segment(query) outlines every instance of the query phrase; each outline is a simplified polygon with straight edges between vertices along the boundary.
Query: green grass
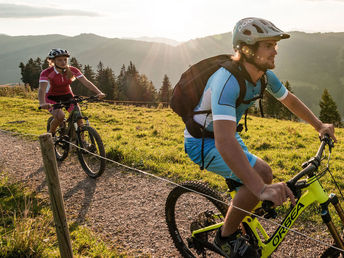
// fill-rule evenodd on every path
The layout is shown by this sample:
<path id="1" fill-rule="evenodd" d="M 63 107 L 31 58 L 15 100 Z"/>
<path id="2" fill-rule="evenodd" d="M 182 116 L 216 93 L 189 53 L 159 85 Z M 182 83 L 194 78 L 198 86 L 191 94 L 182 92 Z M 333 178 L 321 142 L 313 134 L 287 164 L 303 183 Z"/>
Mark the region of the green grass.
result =
<path id="1" fill-rule="evenodd" d="M 17 183 L 9 183 L 3 172 L 0 177 L 0 257 L 59 257 L 59 250 L 52 215 L 48 203 L 35 194 L 31 192 L 22 185 Z M 75 224 L 71 224 L 69 228 L 72 242 L 73 252 L 75 257 L 125 257 L 125 255 L 118 253 L 114 247 L 109 247 L 98 237 L 85 227 Z"/>
<path id="2" fill-rule="evenodd" d="M 201 180 L 209 182 L 212 186 L 221 190 L 225 191 L 225 183 L 223 179 L 213 173 L 205 171 L 200 171 L 198 166 L 191 161 L 184 152 L 183 141 L 184 124 L 178 116 L 169 109 L 149 108 L 129 106 L 121 106 L 103 103 L 90 104 L 84 112 L 90 119 L 91 126 L 95 127 L 103 139 L 108 157 L 120 162 L 170 179 L 177 182 L 188 180 Z M 301 164 L 315 155 L 319 145 L 317 132 L 308 124 L 249 116 L 248 121 L 249 131 L 241 134 L 250 151 L 268 162 L 274 173 L 275 177 L 274 182 L 287 180 L 301 170 Z M 41 134 L 45 132 L 46 124 L 49 114 L 45 111 L 37 111 L 38 101 L 16 98 L 0 97 L 0 129 L 8 130 L 20 133 Z M 336 134 L 338 141 L 333 151 L 331 165 L 331 171 L 342 189 L 344 185 L 343 174 L 344 165 L 343 150 L 344 129 L 336 129 Z M 320 180 L 324 187 L 330 192 L 338 193 L 328 174 Z M 303 218 L 316 221 L 317 213 L 310 209 Z M 38 139 L 31 136 L 31 139 Z"/>
<path id="3" fill-rule="evenodd" d="M 28 85 L 27 87 L 18 85 L 16 86 L 1 86 L 0 84 L 0 96 L 5 97 L 18 97 L 30 99 L 37 99 L 37 90 L 32 91 Z"/>
<path id="4" fill-rule="evenodd" d="M 179 117 L 169 109 L 162 109 L 115 105 L 104 103 L 90 104 L 84 112 L 90 119 L 91 126 L 95 127 L 101 136 L 105 145 L 107 157 L 125 164 L 148 171 L 161 176 L 167 177 L 179 182 L 191 179 L 200 179 L 208 181 L 211 185 L 221 188 L 225 187 L 222 178 L 206 171 L 200 171 L 198 166 L 191 161 L 184 152 L 183 139 L 184 125 Z M 288 179 L 301 169 L 301 164 L 314 155 L 319 145 L 317 133 L 310 125 L 294 122 L 248 116 L 248 132 L 240 134 L 251 152 L 267 161 L 271 166 L 276 177 L 276 181 Z M 34 100 L 0 97 L 0 129 L 7 130 L 23 134 L 32 134 L 39 135 L 45 132 L 47 120 L 49 116 L 48 112 L 37 110 L 38 103 Z M 343 129 L 336 129 L 336 134 L 339 142 L 333 150 L 331 167 L 333 172 L 339 180 L 340 185 L 343 186 L 341 171 L 344 167 L 344 160 L 341 156 L 344 147 L 339 143 L 343 140 L 344 134 Z M 37 141 L 37 136 L 25 136 Z M 325 181 L 325 186 L 331 186 Z"/>

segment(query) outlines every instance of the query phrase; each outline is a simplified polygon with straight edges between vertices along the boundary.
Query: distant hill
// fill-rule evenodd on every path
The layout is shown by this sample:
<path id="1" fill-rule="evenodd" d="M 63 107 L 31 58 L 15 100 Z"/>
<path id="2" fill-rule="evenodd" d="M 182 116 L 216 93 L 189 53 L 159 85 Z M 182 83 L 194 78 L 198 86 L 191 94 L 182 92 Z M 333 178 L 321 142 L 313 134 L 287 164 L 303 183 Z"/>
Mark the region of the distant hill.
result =
<path id="1" fill-rule="evenodd" d="M 182 72 L 190 65 L 204 58 L 221 53 L 231 53 L 231 33 L 225 33 L 191 40 L 175 46 L 162 43 L 103 37 L 92 34 L 83 34 L 72 37 L 61 35 L 27 36 L 9 36 L 0 34 L 0 84 L 20 82 L 20 71 L 18 67 L 20 62 L 26 62 L 30 58 L 40 57 L 45 58 L 49 50 L 54 47 L 59 47 L 69 49 L 74 57 L 78 59 L 80 63 L 91 65 L 95 71 L 100 59 L 105 66 L 111 67 L 117 76 L 122 65 L 128 65 L 131 60 L 140 72 L 146 74 L 156 87 L 160 89 L 164 74 L 168 75 L 173 85 L 178 80 Z M 344 103 L 341 99 L 344 95 L 344 33 L 315 33 L 291 32 L 291 39 L 280 41 L 277 58 L 277 67 L 274 71 L 282 81 L 288 80 L 295 93 L 315 112 L 319 112 L 319 102 L 323 89 L 327 88 L 339 107 L 340 114 L 344 115 Z"/>
<path id="2" fill-rule="evenodd" d="M 150 42 L 163 43 L 173 46 L 176 46 L 181 43 L 181 42 L 174 40 L 166 38 L 156 37 L 139 37 L 137 38 L 123 38 L 125 39 L 134 40 Z"/>

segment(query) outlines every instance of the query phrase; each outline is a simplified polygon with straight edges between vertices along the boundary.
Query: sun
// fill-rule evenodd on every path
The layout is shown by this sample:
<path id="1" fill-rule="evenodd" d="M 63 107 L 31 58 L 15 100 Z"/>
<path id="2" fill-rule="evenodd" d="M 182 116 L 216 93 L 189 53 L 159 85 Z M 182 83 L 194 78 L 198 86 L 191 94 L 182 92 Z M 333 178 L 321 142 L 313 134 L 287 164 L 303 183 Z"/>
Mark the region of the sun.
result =
<path id="1" fill-rule="evenodd" d="M 149 19 L 150 28 L 152 35 L 156 35 L 156 36 L 174 39 L 180 41 L 191 38 L 190 37 L 187 32 L 188 30 L 185 28 L 193 25 L 193 18 L 190 4 L 188 4 L 188 1 L 177 1 L 179 0 L 170 2 L 164 1 L 154 1 L 154 4 L 150 5 L 149 15 L 148 19 Z"/>

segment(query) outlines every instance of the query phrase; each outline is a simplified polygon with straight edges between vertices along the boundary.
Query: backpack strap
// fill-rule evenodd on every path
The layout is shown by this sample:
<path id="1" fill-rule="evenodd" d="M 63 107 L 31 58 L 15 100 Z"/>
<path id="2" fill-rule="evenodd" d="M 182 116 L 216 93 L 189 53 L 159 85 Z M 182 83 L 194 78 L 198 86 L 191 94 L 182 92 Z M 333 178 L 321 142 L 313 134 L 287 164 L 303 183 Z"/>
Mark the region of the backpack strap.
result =
<path id="1" fill-rule="evenodd" d="M 231 60 L 223 63 L 221 66 L 228 70 L 236 79 L 237 80 L 240 87 L 239 97 L 238 98 L 236 102 L 236 107 L 238 107 L 241 103 L 245 103 L 244 99 L 246 92 L 246 85 L 245 80 L 240 69 L 239 68 L 239 63 Z"/>
<path id="2" fill-rule="evenodd" d="M 261 78 L 261 90 L 259 102 L 259 106 L 261 114 L 261 118 L 262 116 L 264 119 L 263 107 L 262 103 L 263 95 L 267 85 L 267 77 L 265 72 Z"/>
<path id="3" fill-rule="evenodd" d="M 244 100 L 244 98 L 246 94 L 246 84 L 243 73 L 239 68 L 239 63 L 234 61 L 225 61 L 221 66 L 228 70 L 235 77 L 238 82 L 240 89 L 238 98 L 236 102 L 236 107 L 243 103 L 245 104 L 249 104 L 253 101 L 259 99 L 259 106 L 261 114 L 261 117 L 264 117 L 263 109 L 262 104 L 263 94 L 266 88 L 267 84 L 267 79 L 266 74 L 265 72 L 261 78 L 261 91 L 259 96 L 253 98 L 248 100 Z M 246 110 L 245 115 L 245 131 L 247 131 L 247 116 L 248 110 Z M 238 131 L 242 131 L 242 127 L 241 126 L 241 130 L 239 129 Z"/>

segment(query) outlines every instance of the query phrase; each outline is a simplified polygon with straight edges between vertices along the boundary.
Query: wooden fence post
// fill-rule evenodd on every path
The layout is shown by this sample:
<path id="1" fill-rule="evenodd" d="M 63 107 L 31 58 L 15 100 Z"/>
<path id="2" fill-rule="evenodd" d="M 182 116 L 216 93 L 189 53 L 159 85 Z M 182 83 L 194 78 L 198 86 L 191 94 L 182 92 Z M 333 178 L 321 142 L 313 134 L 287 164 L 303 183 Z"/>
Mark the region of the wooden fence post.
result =
<path id="1" fill-rule="evenodd" d="M 57 164 L 54 147 L 51 134 L 50 133 L 46 133 L 39 136 L 39 138 L 46 177 L 52 209 L 55 223 L 58 242 L 59 244 L 60 254 L 62 258 L 68 258 L 73 257 L 73 253 L 72 248 L 69 231 L 66 218 L 63 199 L 61 191 L 59 179 L 58 175 Z"/>

